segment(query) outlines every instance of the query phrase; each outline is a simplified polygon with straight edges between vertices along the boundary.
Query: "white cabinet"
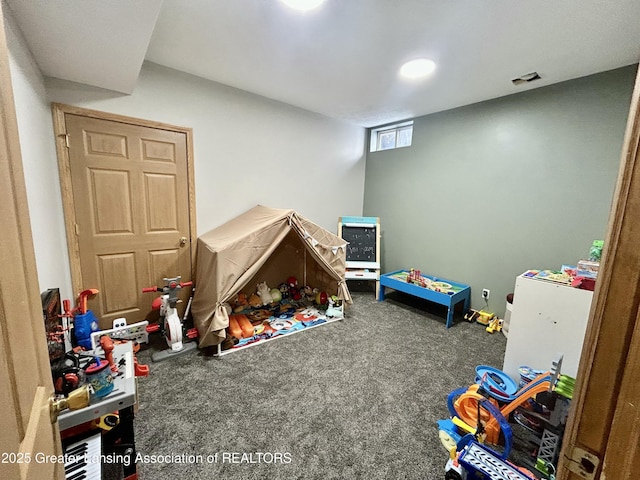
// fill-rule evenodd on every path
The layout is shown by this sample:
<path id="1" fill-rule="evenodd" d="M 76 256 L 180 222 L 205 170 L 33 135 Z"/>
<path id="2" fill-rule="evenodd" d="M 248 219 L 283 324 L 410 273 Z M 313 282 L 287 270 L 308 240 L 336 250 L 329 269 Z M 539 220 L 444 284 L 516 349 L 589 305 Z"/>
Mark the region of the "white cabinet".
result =
<path id="1" fill-rule="evenodd" d="M 523 365 L 545 371 L 549 369 L 555 356 L 559 353 L 564 354 L 561 372 L 576 378 L 592 299 L 593 292 L 551 282 L 518 276 L 516 280 L 510 326 L 504 360 L 503 371 L 515 380 L 519 381 L 518 368 Z"/>

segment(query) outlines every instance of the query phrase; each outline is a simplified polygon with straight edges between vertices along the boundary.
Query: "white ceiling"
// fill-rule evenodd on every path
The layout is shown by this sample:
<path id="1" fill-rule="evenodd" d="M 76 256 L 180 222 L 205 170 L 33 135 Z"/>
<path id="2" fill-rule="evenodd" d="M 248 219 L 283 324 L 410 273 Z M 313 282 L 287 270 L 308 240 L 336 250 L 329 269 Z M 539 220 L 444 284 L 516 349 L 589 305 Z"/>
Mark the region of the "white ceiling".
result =
<path id="1" fill-rule="evenodd" d="M 6 0 L 43 74 L 131 94 L 143 61 L 146 60 L 359 125 L 374 126 L 443 110 L 628 65 L 640 61 L 640 0 L 329 0 L 313 12 L 299 13 L 274 0 Z M 437 62 L 436 72 L 423 81 L 405 81 L 396 73 L 403 62 L 423 55 Z M 510 80 L 536 70 L 543 80 L 516 87 Z"/>

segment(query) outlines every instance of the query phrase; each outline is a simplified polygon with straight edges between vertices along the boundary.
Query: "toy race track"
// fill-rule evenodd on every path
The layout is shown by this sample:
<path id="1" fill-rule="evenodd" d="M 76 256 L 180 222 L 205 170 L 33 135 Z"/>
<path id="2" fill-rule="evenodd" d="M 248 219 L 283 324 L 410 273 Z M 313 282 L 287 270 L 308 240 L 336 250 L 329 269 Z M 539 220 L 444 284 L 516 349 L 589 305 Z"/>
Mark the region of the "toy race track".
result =
<path id="1" fill-rule="evenodd" d="M 476 390 L 480 387 L 476 384 L 471 386 L 463 393 L 458 396 L 457 400 L 453 403 L 453 395 L 458 394 L 460 390 L 454 391 L 450 396 L 449 405 L 449 409 L 452 416 L 457 416 L 468 425 L 472 426 L 478 424 L 478 403 L 487 399 Z M 539 393 L 550 390 L 550 375 L 547 373 L 538 376 L 529 384 L 521 390 L 506 404 L 500 408 L 500 412 L 506 419 L 518 407 L 526 403 L 529 399 L 534 398 Z M 480 416 L 482 421 L 485 425 L 486 441 L 493 444 L 497 444 L 499 440 L 500 430 L 499 421 L 486 410 L 481 410 Z"/>

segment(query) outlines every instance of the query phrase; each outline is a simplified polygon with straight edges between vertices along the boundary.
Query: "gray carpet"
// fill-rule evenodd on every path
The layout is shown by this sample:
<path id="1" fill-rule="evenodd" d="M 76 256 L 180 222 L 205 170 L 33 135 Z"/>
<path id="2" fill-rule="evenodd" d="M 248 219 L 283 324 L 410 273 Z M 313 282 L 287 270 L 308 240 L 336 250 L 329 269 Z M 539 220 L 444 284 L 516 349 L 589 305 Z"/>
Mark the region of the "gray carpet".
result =
<path id="1" fill-rule="evenodd" d="M 149 458 L 137 467 L 141 480 L 185 479 L 391 479 L 441 479 L 447 455 L 439 441 L 436 421 L 447 417 L 446 396 L 452 389 L 473 383 L 477 364 L 487 364 L 501 369 L 506 340 L 502 334 L 487 334 L 483 326 L 462 320 L 460 312 L 452 329 L 445 329 L 445 309 L 395 292 L 379 303 L 370 292 L 356 292 L 346 319 L 217 358 L 198 351 L 156 364 L 150 361 L 151 348 L 139 353 L 140 362 L 150 365 L 150 376 L 139 380 L 139 409 L 135 421 L 137 451 L 143 455 L 194 455 L 195 463 L 164 462 Z"/>

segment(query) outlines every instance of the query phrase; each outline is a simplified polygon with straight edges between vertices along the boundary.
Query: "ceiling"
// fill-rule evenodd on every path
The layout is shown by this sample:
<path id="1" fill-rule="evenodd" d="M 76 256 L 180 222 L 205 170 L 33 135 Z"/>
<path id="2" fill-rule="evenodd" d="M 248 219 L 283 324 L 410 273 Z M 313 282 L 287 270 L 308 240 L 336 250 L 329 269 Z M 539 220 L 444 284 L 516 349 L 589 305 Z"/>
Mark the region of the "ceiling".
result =
<path id="1" fill-rule="evenodd" d="M 637 63 L 640 59 L 640 1 L 636 0 L 329 0 L 313 11 L 302 13 L 274 0 L 5 0 L 43 74 L 129 94 L 133 92 L 143 61 L 149 61 L 354 124 L 369 127 L 411 118 Z M 431 58 L 438 66 L 428 79 L 408 81 L 398 76 L 398 71 L 403 62 L 420 57 Z M 542 80 L 515 86 L 511 80 L 537 70 Z"/>

